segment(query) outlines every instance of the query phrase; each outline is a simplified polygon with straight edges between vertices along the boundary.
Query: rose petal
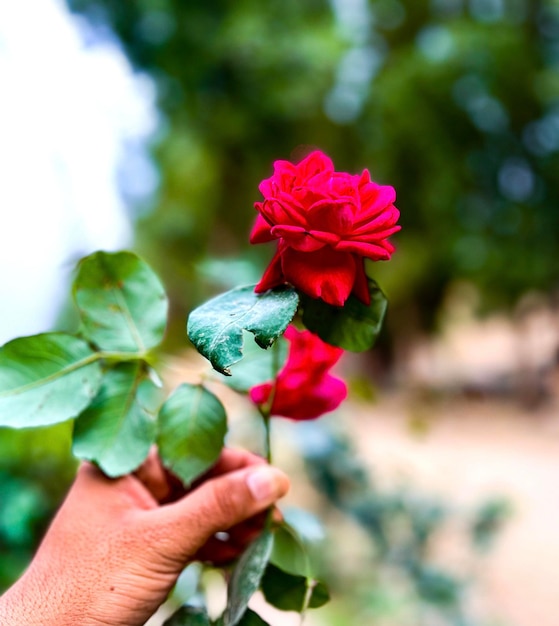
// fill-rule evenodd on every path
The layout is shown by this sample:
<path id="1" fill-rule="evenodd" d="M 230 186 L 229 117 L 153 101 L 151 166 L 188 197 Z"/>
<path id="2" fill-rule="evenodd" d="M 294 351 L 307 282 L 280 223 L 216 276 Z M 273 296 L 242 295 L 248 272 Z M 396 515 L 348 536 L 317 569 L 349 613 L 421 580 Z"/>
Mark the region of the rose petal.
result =
<path id="1" fill-rule="evenodd" d="M 327 199 L 321 200 L 309 208 L 307 219 L 310 229 L 331 232 L 339 235 L 343 235 L 351 231 L 353 224 L 353 220 L 356 209 L 351 198 L 346 197 L 337 199 Z"/>
<path id="2" fill-rule="evenodd" d="M 262 293 L 268 290 L 285 283 L 285 278 L 282 272 L 281 265 L 281 252 L 278 250 L 265 271 L 263 276 L 259 283 L 256 286 L 254 290 L 257 293 Z"/>
<path id="3" fill-rule="evenodd" d="M 274 236 L 271 233 L 271 228 L 269 223 L 259 214 L 257 217 L 250 235 L 249 239 L 251 244 L 266 243 L 274 240 Z M 256 203 L 255 205 L 258 209 L 258 205 L 262 203 Z"/>
<path id="4" fill-rule="evenodd" d="M 317 240 L 325 244 L 331 245 L 332 247 L 340 241 L 340 236 L 333 233 L 314 230 L 310 230 L 308 234 Z"/>
<path id="5" fill-rule="evenodd" d="M 373 260 L 388 260 L 390 256 L 385 248 L 381 245 L 367 243 L 359 241 L 341 241 L 336 245 L 335 250 L 342 252 L 348 252 L 369 258 Z"/>
<path id="6" fill-rule="evenodd" d="M 329 192 L 332 197 L 341 197 L 343 196 L 351 198 L 354 202 L 359 197 L 358 184 L 360 178 L 343 172 L 335 172 L 330 180 Z"/>
<path id="7" fill-rule="evenodd" d="M 296 225 L 306 227 L 306 220 L 302 209 L 297 206 L 287 198 L 287 200 L 283 200 L 276 198 L 270 198 L 261 203 L 259 209 L 263 217 L 272 225 Z"/>
<path id="8" fill-rule="evenodd" d="M 300 252 L 291 248 L 285 249 L 281 256 L 282 271 L 287 281 L 308 295 L 314 298 L 321 298 L 326 302 L 335 306 L 343 306 L 352 290 L 355 279 L 355 261 L 351 253 L 335 251 L 328 246 L 314 252 Z"/>
<path id="9" fill-rule="evenodd" d="M 306 420 L 315 419 L 328 412 L 335 410 L 347 396 L 347 387 L 342 380 L 330 375 L 326 375 L 310 390 L 300 385 L 297 393 L 282 393 L 282 388 L 278 385 L 272 406 L 272 414 L 296 420 Z"/>
<path id="10" fill-rule="evenodd" d="M 380 186 L 373 183 L 369 183 L 358 190 L 361 201 L 361 211 L 359 217 L 359 223 L 371 220 L 373 218 L 394 202 L 396 198 L 396 194 L 394 188 L 390 186 Z"/>
<path id="11" fill-rule="evenodd" d="M 325 244 L 318 239 L 312 237 L 304 228 L 297 226 L 287 226 L 274 226 L 271 231 L 274 237 L 280 238 L 290 247 L 303 252 L 311 252 L 322 248 Z"/>
<path id="12" fill-rule="evenodd" d="M 374 233 L 357 235 L 365 241 L 369 239 L 374 239 L 380 243 L 382 240 L 386 239 L 402 229 L 400 225 L 395 225 L 384 229 L 386 230 L 377 231 Z M 353 238 L 353 233 L 350 238 Z"/>
<path id="13" fill-rule="evenodd" d="M 356 279 L 354 284 L 353 293 L 357 299 L 358 299 L 366 305 L 370 305 L 370 297 L 369 286 L 367 276 L 364 269 L 364 262 L 361 258 L 357 262 Z"/>
<path id="14" fill-rule="evenodd" d="M 285 332 L 285 336 L 290 342 L 290 348 L 288 357 L 289 367 L 290 370 L 301 369 L 309 377 L 309 354 L 312 354 L 312 360 L 313 370 L 317 369 L 321 375 L 335 364 L 343 354 L 343 349 L 326 343 L 309 330 L 299 331 L 294 326 L 289 326 Z"/>
<path id="15" fill-rule="evenodd" d="M 320 175 L 325 172 L 331 174 L 334 170 L 334 166 L 332 160 L 327 155 L 318 150 L 311 153 L 296 165 L 298 175 L 306 181 L 317 175 Z"/>
<path id="16" fill-rule="evenodd" d="M 380 232 L 396 224 L 400 214 L 398 210 L 392 204 L 384 212 L 368 221 L 364 221 L 360 218 L 351 233 L 353 237 L 364 236 L 370 234 L 374 236 L 376 232 Z"/>
<path id="17" fill-rule="evenodd" d="M 265 404 L 269 399 L 273 387 L 272 383 L 268 382 L 251 388 L 249 392 L 249 395 L 251 399 L 255 404 L 260 405 Z"/>

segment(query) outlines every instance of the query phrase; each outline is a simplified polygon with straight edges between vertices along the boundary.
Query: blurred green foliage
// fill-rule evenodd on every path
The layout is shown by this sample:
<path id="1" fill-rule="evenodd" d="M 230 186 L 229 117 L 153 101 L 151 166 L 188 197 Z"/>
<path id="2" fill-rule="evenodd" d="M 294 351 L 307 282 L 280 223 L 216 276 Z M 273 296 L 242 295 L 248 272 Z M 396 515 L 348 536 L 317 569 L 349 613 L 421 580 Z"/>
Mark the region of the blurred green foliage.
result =
<path id="1" fill-rule="evenodd" d="M 197 262 L 209 257 L 232 257 L 246 254 L 258 182 L 270 174 L 272 160 L 299 156 L 312 145 L 332 155 L 339 170 L 357 171 L 368 166 L 377 180 L 396 186 L 403 230 L 395 239 L 399 249 L 390 264 L 377 263 L 371 271 L 391 300 L 391 328 L 430 328 L 448 283 L 460 277 L 475 282 L 483 293 L 485 308 L 511 305 L 525 290 L 550 290 L 558 286 L 559 264 L 553 261 L 559 241 L 559 3 L 555 0 L 368 0 L 205 0 L 67 0 L 71 9 L 84 15 L 102 37 L 114 32 L 135 66 L 154 78 L 163 122 L 152 151 L 160 172 L 160 187 L 154 209 L 139 222 L 138 245 L 162 275 L 171 295 L 176 322 L 182 326 L 185 313 L 208 294 L 198 288 L 185 290 L 185 282 L 195 282 Z M 251 252 L 253 259 L 262 266 L 271 249 Z"/>
<path id="2" fill-rule="evenodd" d="M 52 427 L 40 429 L 14 430 L 6 428 L 0 430 L 0 593 L 8 587 L 23 571 L 34 552 L 48 524 L 72 480 L 76 465 L 70 454 L 71 436 L 71 424 L 65 423 Z"/>

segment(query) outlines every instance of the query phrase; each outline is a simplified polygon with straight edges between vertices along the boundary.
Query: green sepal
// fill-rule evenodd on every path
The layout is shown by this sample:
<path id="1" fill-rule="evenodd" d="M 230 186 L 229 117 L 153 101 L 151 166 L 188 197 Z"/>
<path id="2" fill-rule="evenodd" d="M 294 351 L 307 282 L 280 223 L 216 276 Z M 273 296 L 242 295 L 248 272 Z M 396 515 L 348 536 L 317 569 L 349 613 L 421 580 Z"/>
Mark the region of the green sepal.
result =
<path id="1" fill-rule="evenodd" d="M 349 297 L 343 307 L 332 306 L 319 299 L 315 299 L 301 295 L 302 321 L 306 328 L 316 334 L 324 341 L 332 345 L 354 352 L 360 352 L 370 349 L 374 344 L 381 330 L 387 307 L 387 299 L 374 280 L 368 279 L 370 299 L 370 304 L 366 305 L 353 295 Z"/>

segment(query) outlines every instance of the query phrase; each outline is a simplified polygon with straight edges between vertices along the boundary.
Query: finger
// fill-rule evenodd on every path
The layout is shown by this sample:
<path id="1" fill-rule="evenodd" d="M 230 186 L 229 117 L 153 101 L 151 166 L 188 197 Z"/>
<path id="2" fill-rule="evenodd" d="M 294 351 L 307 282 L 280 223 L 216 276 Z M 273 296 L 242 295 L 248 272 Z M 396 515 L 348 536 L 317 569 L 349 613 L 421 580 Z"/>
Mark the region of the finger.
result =
<path id="1" fill-rule="evenodd" d="M 265 460 L 261 457 L 245 450 L 224 448 L 217 462 L 204 474 L 203 479 L 210 478 L 248 467 L 266 464 Z"/>
<path id="2" fill-rule="evenodd" d="M 187 558 L 196 553 L 216 532 L 227 530 L 265 510 L 288 491 L 290 481 L 283 472 L 266 464 L 254 466 L 226 474 L 209 480 L 180 500 L 172 504 L 166 505 L 151 513 L 159 518 L 159 522 L 174 539 L 174 547 Z"/>
<path id="3" fill-rule="evenodd" d="M 158 455 L 156 447 L 152 446 L 147 458 L 142 464 L 134 473 L 135 477 L 144 485 L 157 501 L 162 502 L 169 498 L 172 488 L 169 475 L 163 466 Z"/>
<path id="4" fill-rule="evenodd" d="M 131 475 L 114 478 L 107 477 L 95 464 L 83 462 L 78 469 L 74 484 L 67 496 L 66 500 L 70 502 L 74 501 L 82 502 L 80 508 L 86 510 L 82 503 L 86 501 L 90 507 L 100 506 L 106 513 L 110 508 L 113 512 L 127 510 L 133 508 L 148 510 L 155 508 L 157 504 L 156 500 L 140 481 Z"/>
<path id="5" fill-rule="evenodd" d="M 239 546 L 243 548 L 253 541 L 261 532 L 265 524 L 267 516 L 267 511 L 265 511 L 228 529 L 227 534 L 229 537 L 229 542 L 233 545 Z M 275 524 L 279 524 L 283 521 L 283 517 L 279 509 L 275 507 L 272 513 L 272 519 Z"/>
<path id="6" fill-rule="evenodd" d="M 148 456 L 142 465 L 133 473 L 160 503 L 169 503 L 181 498 L 188 492 L 207 480 L 219 475 L 254 465 L 266 463 L 263 458 L 244 450 L 228 449 L 223 449 L 215 465 L 193 483 L 190 489 L 186 489 L 182 481 L 164 466 L 157 452 L 157 448 L 153 446 Z"/>

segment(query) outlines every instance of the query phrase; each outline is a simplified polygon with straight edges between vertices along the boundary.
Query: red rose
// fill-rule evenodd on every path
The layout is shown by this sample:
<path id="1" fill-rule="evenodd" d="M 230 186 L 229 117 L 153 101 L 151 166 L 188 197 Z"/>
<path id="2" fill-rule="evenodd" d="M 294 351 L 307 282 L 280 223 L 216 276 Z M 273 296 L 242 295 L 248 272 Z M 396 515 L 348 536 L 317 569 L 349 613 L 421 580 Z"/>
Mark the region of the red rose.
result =
<path id="1" fill-rule="evenodd" d="M 277 376 L 271 410 L 272 415 L 287 417 L 296 420 L 314 419 L 325 413 L 336 409 L 347 396 L 347 389 L 344 381 L 331 375 L 329 371 L 342 355 L 344 350 L 325 343 L 317 336 L 307 330 L 299 332 L 294 326 L 289 326 L 284 335 L 290 342 L 289 354 L 285 366 Z M 250 397 L 255 404 L 262 405 L 267 403 L 274 388 L 272 381 L 253 387 L 250 391 Z"/>
<path id="2" fill-rule="evenodd" d="M 323 152 L 315 151 L 297 165 L 284 161 L 275 161 L 273 176 L 260 184 L 259 188 L 265 199 L 254 204 L 259 213 L 250 238 L 251 243 L 261 243 L 278 240 L 277 252 L 255 290 L 260 293 L 286 282 L 313 298 L 320 298 L 331 305 L 342 306 L 352 292 L 367 305 L 370 301 L 367 279 L 364 269 L 364 258 L 375 260 L 388 260 L 394 249 L 387 239 L 401 228 L 396 223 L 400 214 L 394 205 L 395 192 L 392 187 L 379 185 L 371 181 L 367 169 L 360 176 L 335 171 L 332 161 Z"/>

